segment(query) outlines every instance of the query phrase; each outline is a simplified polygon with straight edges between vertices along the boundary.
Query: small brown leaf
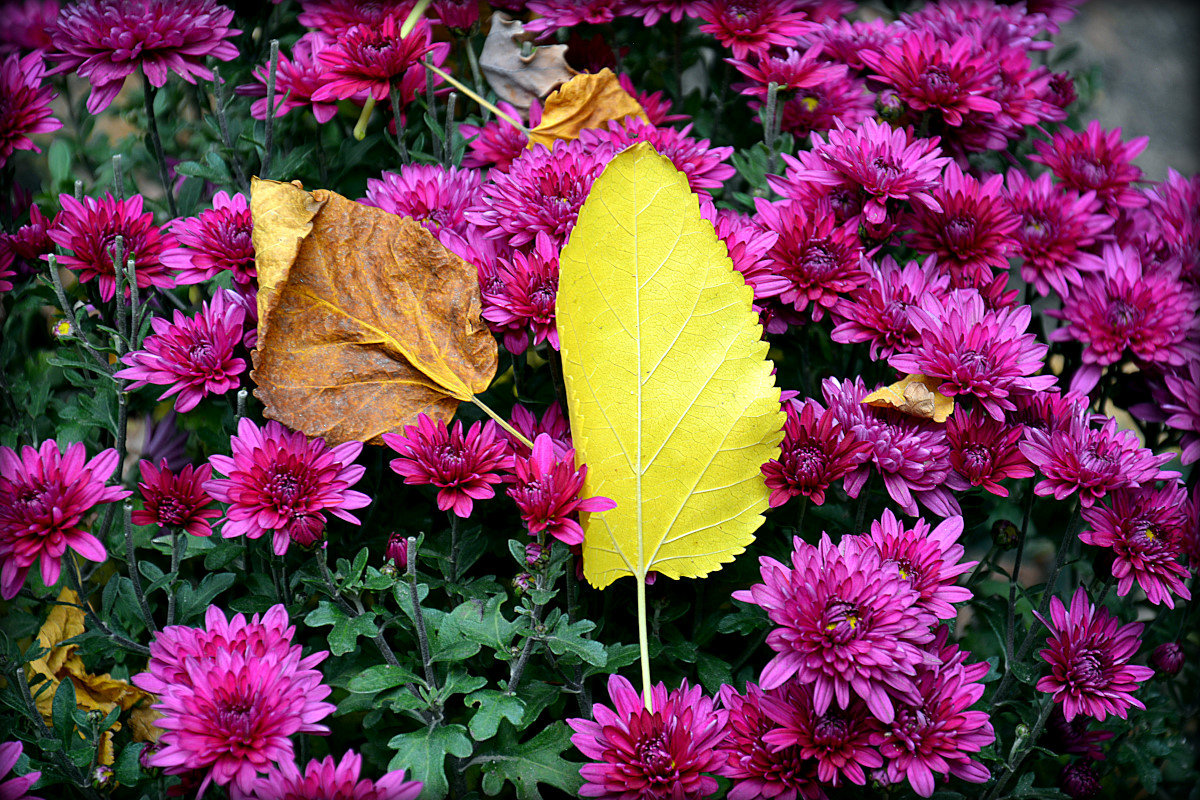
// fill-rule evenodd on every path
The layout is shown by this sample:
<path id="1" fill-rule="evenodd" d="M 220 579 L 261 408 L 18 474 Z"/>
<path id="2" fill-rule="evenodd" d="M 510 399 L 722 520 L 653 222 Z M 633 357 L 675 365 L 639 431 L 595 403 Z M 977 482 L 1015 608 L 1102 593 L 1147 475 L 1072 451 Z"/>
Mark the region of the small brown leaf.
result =
<path id="1" fill-rule="evenodd" d="M 576 139 L 583 128 L 603 128 L 610 121 L 635 116 L 644 121 L 649 121 L 639 102 L 622 88 L 613 72 L 606 68 L 596 74 L 578 74 L 546 99 L 540 123 L 530 131 L 530 146 L 537 142 L 551 147 L 556 139 Z"/>
<path id="2" fill-rule="evenodd" d="M 528 110 L 534 100 L 538 100 L 577 73 L 565 61 L 566 44 L 533 46 L 527 55 L 522 54 L 524 42 L 531 42 L 535 34 L 524 31 L 522 23 L 500 12 L 493 12 L 491 19 L 491 28 L 485 40 L 479 64 L 489 84 L 498 97 L 524 112 Z"/>
<path id="3" fill-rule="evenodd" d="M 897 383 L 881 388 L 865 397 L 862 402 L 875 407 L 894 408 L 912 416 L 940 423 L 945 422 L 954 409 L 954 399 L 941 394 L 936 389 L 942 382 L 938 379 L 916 374 L 907 376 Z"/>
<path id="4" fill-rule="evenodd" d="M 354 440 L 381 444 L 383 434 L 413 423 L 419 412 L 447 420 L 459 404 L 487 388 L 497 367 L 497 344 L 482 319 L 477 269 L 450 252 L 416 221 L 359 204 L 327 190 L 305 191 L 300 185 L 253 179 L 251 193 L 253 232 L 260 283 L 258 340 L 251 377 L 256 383 L 255 395 L 266 404 L 265 415 L 312 436 L 324 436 L 332 445 Z"/>

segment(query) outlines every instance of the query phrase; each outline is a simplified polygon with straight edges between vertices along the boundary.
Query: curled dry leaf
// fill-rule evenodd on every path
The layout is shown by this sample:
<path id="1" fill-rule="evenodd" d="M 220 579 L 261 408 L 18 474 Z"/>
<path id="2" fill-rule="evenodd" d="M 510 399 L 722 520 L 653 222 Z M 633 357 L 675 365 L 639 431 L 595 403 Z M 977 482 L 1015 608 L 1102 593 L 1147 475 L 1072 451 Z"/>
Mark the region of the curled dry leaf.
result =
<path id="1" fill-rule="evenodd" d="M 381 444 L 383 434 L 413 423 L 420 412 L 448 420 L 461 402 L 488 388 L 497 366 L 497 344 L 482 320 L 477 270 L 446 249 L 416 221 L 354 202 L 327 190 L 305 191 L 298 183 L 252 180 L 251 206 L 255 252 L 260 284 L 258 343 L 253 353 L 255 394 L 265 405 L 265 415 L 311 436 L 322 436 L 333 445 L 353 440 Z"/>
<path id="2" fill-rule="evenodd" d="M 545 103 L 540 123 L 530 131 L 530 146 L 537 142 L 551 147 L 556 139 L 576 139 L 583 128 L 603 128 L 610 121 L 635 116 L 644 121 L 649 121 L 639 102 L 621 87 L 616 75 L 606 67 L 598 73 L 577 75 L 549 96 Z"/>
<path id="3" fill-rule="evenodd" d="M 954 399 L 939 393 L 936 389 L 942 382 L 938 379 L 916 374 L 907 376 L 900 381 L 880 389 L 866 396 L 862 402 L 875 407 L 894 408 L 912 416 L 940 423 L 945 422 L 954 409 Z"/>
<path id="4" fill-rule="evenodd" d="M 534 34 L 524 31 L 522 23 L 500 12 L 494 12 L 491 18 L 491 27 L 479 59 L 479 64 L 490 86 L 499 98 L 526 112 L 534 100 L 540 99 L 556 87 L 570 79 L 576 73 L 565 61 L 566 44 L 532 46 L 527 55 L 523 53 L 523 43 L 532 41 Z"/>

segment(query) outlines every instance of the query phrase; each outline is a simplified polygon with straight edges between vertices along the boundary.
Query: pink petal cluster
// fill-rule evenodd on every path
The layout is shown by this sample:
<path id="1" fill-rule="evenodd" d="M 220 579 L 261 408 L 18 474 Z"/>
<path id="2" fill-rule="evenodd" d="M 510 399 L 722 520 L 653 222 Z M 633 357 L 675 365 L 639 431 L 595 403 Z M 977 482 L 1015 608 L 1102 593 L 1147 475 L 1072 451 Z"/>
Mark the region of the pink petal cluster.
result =
<path id="1" fill-rule="evenodd" d="M 449 50 L 449 43 L 434 43 L 430 23 L 423 19 L 404 37 L 399 36 L 406 16 L 390 12 L 377 23 L 355 25 L 338 34 L 333 44 L 314 55 L 324 72 L 319 86 L 311 95 L 313 101 L 327 102 L 364 95 L 380 102 L 388 98 L 393 86 L 398 87 L 400 107 L 406 106 L 425 85 L 425 69 L 420 63 L 425 57 L 437 66 L 443 62 Z"/>
<path id="2" fill-rule="evenodd" d="M 1076 131 L 1064 126 L 1048 141 L 1034 141 L 1035 152 L 1030 159 L 1044 164 L 1068 187 L 1079 192 L 1094 192 L 1104 205 L 1106 210 L 1115 215 L 1123 208 L 1137 208 L 1147 205 L 1148 199 L 1134 188 L 1133 184 L 1141 178 L 1142 171 L 1131 163 L 1149 142 L 1148 137 L 1138 137 L 1127 142 L 1122 141 L 1120 128 L 1105 132 L 1098 120 L 1093 120 L 1084 131 Z"/>
<path id="3" fill-rule="evenodd" d="M 186 532 L 194 536 L 207 537 L 212 535 L 210 520 L 220 518 L 221 512 L 212 506 L 213 500 L 203 488 L 203 484 L 211 478 L 212 470 L 209 464 L 197 466 L 189 464 L 177 473 L 169 471 L 165 457 L 157 466 L 146 460 L 139 461 L 139 469 L 142 480 L 138 484 L 143 503 L 142 507 L 132 512 L 132 522 L 136 525 L 153 525 L 163 529 Z"/>
<path id="4" fill-rule="evenodd" d="M 781 726 L 766 710 L 766 703 L 772 699 L 804 692 L 796 683 L 790 682 L 766 692 L 753 682 L 747 682 L 745 694 L 740 694 L 729 684 L 722 685 L 720 692 L 721 703 L 728 711 L 727 736 L 718 748 L 726 760 L 722 773 L 734 783 L 728 795 L 729 800 L 758 800 L 763 797 L 778 800 L 825 800 L 826 796 L 817 774 L 817 763 L 814 757 L 803 754 L 800 745 L 771 746 L 765 738 Z"/>
<path id="5" fill-rule="evenodd" d="M 523 353 L 528 346 L 531 332 L 534 346 L 547 341 L 555 351 L 560 347 L 556 324 L 556 304 L 559 270 L 559 249 L 545 231 L 539 231 L 531 249 L 513 251 L 511 257 L 498 259 L 496 276 L 482 290 L 483 308 L 482 315 L 494 332 L 502 334 L 505 348 L 514 354 Z"/>
<path id="6" fill-rule="evenodd" d="M 575 466 L 574 450 L 556 447 L 550 435 L 543 432 L 533 441 L 534 447 L 529 457 L 516 457 L 514 465 L 515 474 L 507 493 L 513 499 L 530 534 L 535 535 L 544 533 L 570 545 L 583 544 L 583 530 L 573 517 L 579 512 L 599 513 L 616 507 L 616 503 L 609 498 L 598 497 L 579 498 L 586 479 L 586 465 Z"/>
<path id="7" fill-rule="evenodd" d="M 936 259 L 928 259 L 922 264 L 913 260 L 902 266 L 891 255 L 869 263 L 868 282 L 848 297 L 839 299 L 833 310 L 835 317 L 840 320 L 832 330 L 833 341 L 841 343 L 867 342 L 872 360 L 889 357 L 898 352 L 912 352 L 919 345 L 921 334 L 915 325 L 911 311 L 924 297 L 943 297 L 949 290 L 950 277 L 936 268 Z"/>
<path id="8" fill-rule="evenodd" d="M 833 415 L 814 400 L 808 399 L 801 404 L 793 401 L 783 404 L 786 415 L 780 457 L 761 466 L 767 487 L 771 490 L 769 505 L 774 508 L 797 496 L 807 497 L 817 506 L 824 504 L 826 490 L 837 480 L 841 479 L 866 458 L 871 446 L 844 432 Z"/>
<path id="9" fill-rule="evenodd" d="M 320 54 L 333 45 L 333 38 L 321 31 L 309 31 L 298 40 L 292 48 L 290 56 L 283 52 L 279 52 L 276 69 L 275 117 L 283 116 L 294 108 L 310 106 L 317 122 L 325 123 L 334 118 L 337 112 L 336 100 L 315 100 L 313 96 L 325 83 L 325 69 L 320 60 Z M 269 77 L 268 65 L 257 65 L 253 71 L 254 83 L 236 86 L 236 94 L 257 97 L 251 108 L 251 116 L 264 121 L 269 116 L 266 99 Z"/>
<path id="10" fill-rule="evenodd" d="M 803 3 L 791 0 L 699 0 L 694 5 L 692 13 L 703 21 L 699 29 L 716 37 L 721 45 L 731 50 L 734 58 L 743 61 L 752 56 L 764 56 L 775 46 L 787 47 L 795 43 L 796 38 L 818 29 L 820 26 L 810 22 L 802 9 Z"/>
<path id="11" fill-rule="evenodd" d="M 22 57 L 15 53 L 1 57 L 0 64 L 0 167 L 4 167 L 16 150 L 41 151 L 30 136 L 54 131 L 62 128 L 62 122 L 52 116 L 50 104 L 58 95 L 49 87 L 43 84 L 45 69 L 41 52 L 34 52 Z"/>
<path id="12" fill-rule="evenodd" d="M 0 744 L 0 798 L 7 800 L 43 800 L 28 793 L 30 789 L 41 777 L 41 771 L 32 771 L 22 775 L 15 775 L 8 777 L 23 753 L 23 744 L 18 741 L 8 741 Z"/>
<path id="13" fill-rule="evenodd" d="M 231 195 L 219 190 L 212 199 L 212 208 L 201 213 L 196 217 L 175 219 L 171 225 L 171 230 L 190 258 L 190 264 L 179 272 L 176 278 L 181 285 L 205 282 L 225 272 L 229 272 L 234 282 L 242 286 L 250 286 L 257 277 L 252 231 L 253 227 L 249 204 L 245 195 L 238 193 Z"/>
<path id="14" fill-rule="evenodd" d="M 368 179 L 366 196 L 362 203 L 417 220 L 444 244 L 448 244 L 447 239 L 452 236 L 465 240 L 469 226 L 464 213 L 478 195 L 483 179 L 477 170 L 441 167 L 441 165 L 402 165 L 399 172 L 384 172 L 379 179 Z"/>
<path id="15" fill-rule="evenodd" d="M 649 142 L 657 152 L 669 158 L 675 167 L 686 175 L 691 189 L 698 193 L 723 186 L 724 182 L 736 173 L 734 167 L 726 163 L 733 153 L 733 147 L 711 147 L 708 139 L 696 140 L 688 135 L 692 127 L 689 123 L 681 129 L 670 127 L 659 127 L 635 117 L 628 117 L 619 121 L 610 121 L 606 128 L 585 128 L 580 133 L 580 139 L 590 150 L 607 141 L 617 151 L 639 141 Z"/>
<path id="16" fill-rule="evenodd" d="M 362 765 L 362 756 L 350 749 L 337 761 L 330 755 L 321 760 L 311 760 L 302 774 L 293 761 L 287 760 L 273 765 L 268 773 L 254 784 L 249 800 L 416 800 L 423 787 L 422 782 L 405 780 L 404 770 L 394 770 L 375 781 L 359 778 Z"/>

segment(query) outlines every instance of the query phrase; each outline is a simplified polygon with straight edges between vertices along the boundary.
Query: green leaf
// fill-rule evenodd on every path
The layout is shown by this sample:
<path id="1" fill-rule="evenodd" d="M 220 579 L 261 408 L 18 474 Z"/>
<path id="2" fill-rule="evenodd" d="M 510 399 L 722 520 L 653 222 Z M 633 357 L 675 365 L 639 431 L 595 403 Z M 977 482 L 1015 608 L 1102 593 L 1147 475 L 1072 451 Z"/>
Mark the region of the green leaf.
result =
<path id="1" fill-rule="evenodd" d="M 513 656 L 510 650 L 516 634 L 523 623 L 507 619 L 501 612 L 505 597 L 501 595 L 493 595 L 485 601 L 477 600 L 470 600 L 460 605 L 447 617 L 442 621 L 443 628 L 439 628 L 439 641 L 445 626 L 448 622 L 453 625 L 455 634 L 471 642 L 485 646 L 494 651 L 498 659 L 510 660 Z"/>
<path id="2" fill-rule="evenodd" d="M 448 795 L 449 788 L 444 765 L 447 753 L 463 759 L 472 754 L 472 745 L 463 725 L 451 724 L 424 730 L 396 735 L 389 741 L 388 746 L 396 752 L 388 764 L 388 770 L 405 769 L 408 779 L 420 781 L 424 784 L 420 797 L 424 800 L 444 800 Z"/>
<path id="3" fill-rule="evenodd" d="M 356 675 L 349 682 L 347 689 L 353 693 L 374 693 L 409 683 L 424 683 L 421 679 L 409 670 L 401 666 L 384 664 L 371 667 Z"/>
<path id="4" fill-rule="evenodd" d="M 1010 668 L 1013 673 L 1015 678 L 1020 682 L 1026 684 L 1033 684 L 1038 680 L 1040 669 L 1035 665 L 1025 662 L 1014 662 Z"/>
<path id="5" fill-rule="evenodd" d="M 140 765 L 139 758 L 142 751 L 147 745 L 143 742 L 133 742 L 122 748 L 113 765 L 115 776 L 119 783 L 126 786 L 134 786 L 141 778 L 143 773 Z"/>
<path id="6" fill-rule="evenodd" d="M 347 617 L 337 622 L 330 632 L 328 639 L 331 652 L 335 655 L 343 655 L 356 649 L 358 637 L 362 636 L 370 638 L 374 638 L 379 632 L 375 624 L 376 612 L 370 611 L 351 618 Z"/>
<path id="7" fill-rule="evenodd" d="M 506 718 L 515 726 L 520 726 L 525 713 L 525 704 L 519 697 L 492 689 L 483 689 L 474 692 L 464 699 L 468 706 L 478 705 L 479 709 L 472 717 L 468 726 L 472 737 L 477 741 L 484 741 L 495 736 L 502 719 Z"/>
<path id="8" fill-rule="evenodd" d="M 316 609 L 308 614 L 305 618 L 305 623 L 311 627 L 319 627 L 327 625 L 333 625 L 346 618 L 345 613 L 330 601 L 326 600 L 320 600 Z"/>
<path id="9" fill-rule="evenodd" d="M 47 154 L 51 183 L 55 185 L 69 181 L 71 168 L 71 156 L 69 144 L 63 139 L 55 139 L 48 149 Z"/>
<path id="10" fill-rule="evenodd" d="M 542 800 L 538 784 L 549 784 L 572 796 L 584 783 L 579 773 L 580 764 L 567 761 L 559 755 L 570 746 L 570 730 L 564 722 L 556 721 L 528 741 L 518 744 L 516 734 L 511 725 L 502 725 L 496 746 L 476 756 L 474 760 L 483 764 L 482 788 L 487 795 L 496 796 L 503 790 L 505 782 L 513 783 L 519 800 Z"/>
<path id="11" fill-rule="evenodd" d="M 66 742 L 72 737 L 75 727 L 72 716 L 76 708 L 76 694 L 73 680 L 67 679 L 60 682 L 56 689 L 52 704 L 52 721 L 55 732 Z"/>
<path id="12" fill-rule="evenodd" d="M 441 684 L 438 694 L 439 700 L 443 701 L 455 694 L 469 694 L 484 687 L 487 683 L 487 678 L 471 675 L 461 670 L 452 670 Z"/>
<path id="13" fill-rule="evenodd" d="M 596 640 L 584 638 L 584 634 L 594 629 L 595 623 L 589 620 L 579 620 L 572 624 L 565 615 L 559 617 L 553 628 L 546 636 L 546 644 L 555 655 L 562 655 L 568 652 L 575 654 L 584 661 L 598 667 L 605 667 L 607 660 L 607 653 L 603 645 Z"/>

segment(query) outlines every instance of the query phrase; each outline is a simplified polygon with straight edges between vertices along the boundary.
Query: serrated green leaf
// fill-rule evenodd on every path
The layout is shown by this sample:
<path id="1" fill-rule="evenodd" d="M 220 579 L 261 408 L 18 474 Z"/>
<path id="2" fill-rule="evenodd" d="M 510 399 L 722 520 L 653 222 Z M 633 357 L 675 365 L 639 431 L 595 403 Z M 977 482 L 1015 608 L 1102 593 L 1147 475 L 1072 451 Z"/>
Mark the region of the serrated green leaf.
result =
<path id="1" fill-rule="evenodd" d="M 484 689 L 473 692 L 464 699 L 468 706 L 479 706 L 478 710 L 471 718 L 468 727 L 473 738 L 477 741 L 484 741 L 495 736 L 502 719 L 507 719 L 515 726 L 520 726 L 525 715 L 525 704 L 519 697 L 492 689 Z"/>
<path id="2" fill-rule="evenodd" d="M 117 781 L 124 786 L 133 786 L 140 780 L 143 775 L 139 759 L 141 752 L 147 745 L 143 742 L 132 742 L 124 747 L 117 756 L 113 765 L 114 773 Z"/>
<path id="3" fill-rule="evenodd" d="M 572 624 L 565 615 L 559 617 L 554 626 L 546 635 L 546 644 L 555 655 L 562 655 L 569 652 L 574 654 L 584 661 L 598 667 L 604 667 L 607 660 L 607 653 L 603 645 L 596 640 L 585 638 L 584 635 L 594 629 L 595 623 L 589 620 L 578 620 Z"/>
<path id="4" fill-rule="evenodd" d="M 345 617 L 334 624 L 329 634 L 328 639 L 331 653 L 335 655 L 343 655 L 357 649 L 357 639 L 361 637 L 374 638 L 379 632 L 375 624 L 376 612 L 369 611 L 351 618 Z"/>
<path id="5" fill-rule="evenodd" d="M 421 679 L 402 665 L 384 665 L 372 666 L 350 679 L 347 687 L 350 692 L 357 693 L 374 693 L 409 683 L 422 683 Z"/>
<path id="6" fill-rule="evenodd" d="M 561 753 L 571 746 L 569 729 L 563 721 L 556 721 L 526 742 L 518 743 L 516 733 L 510 724 L 502 724 L 496 746 L 476 755 L 474 761 L 483 763 L 483 776 L 482 785 L 484 792 L 491 796 L 500 795 L 506 781 L 514 785 L 518 800 L 543 800 L 538 784 L 548 784 L 572 796 L 583 784 L 579 771 L 581 764 L 570 762 L 561 757 Z"/>
<path id="7" fill-rule="evenodd" d="M 423 782 L 423 788 L 419 797 L 423 800 L 444 800 L 448 795 L 449 786 L 445 771 L 445 757 L 449 754 L 463 759 L 472 754 L 472 745 L 463 725 L 451 724 L 394 736 L 387 745 L 396 752 L 388 764 L 388 770 L 405 769 L 408 779 Z"/>

